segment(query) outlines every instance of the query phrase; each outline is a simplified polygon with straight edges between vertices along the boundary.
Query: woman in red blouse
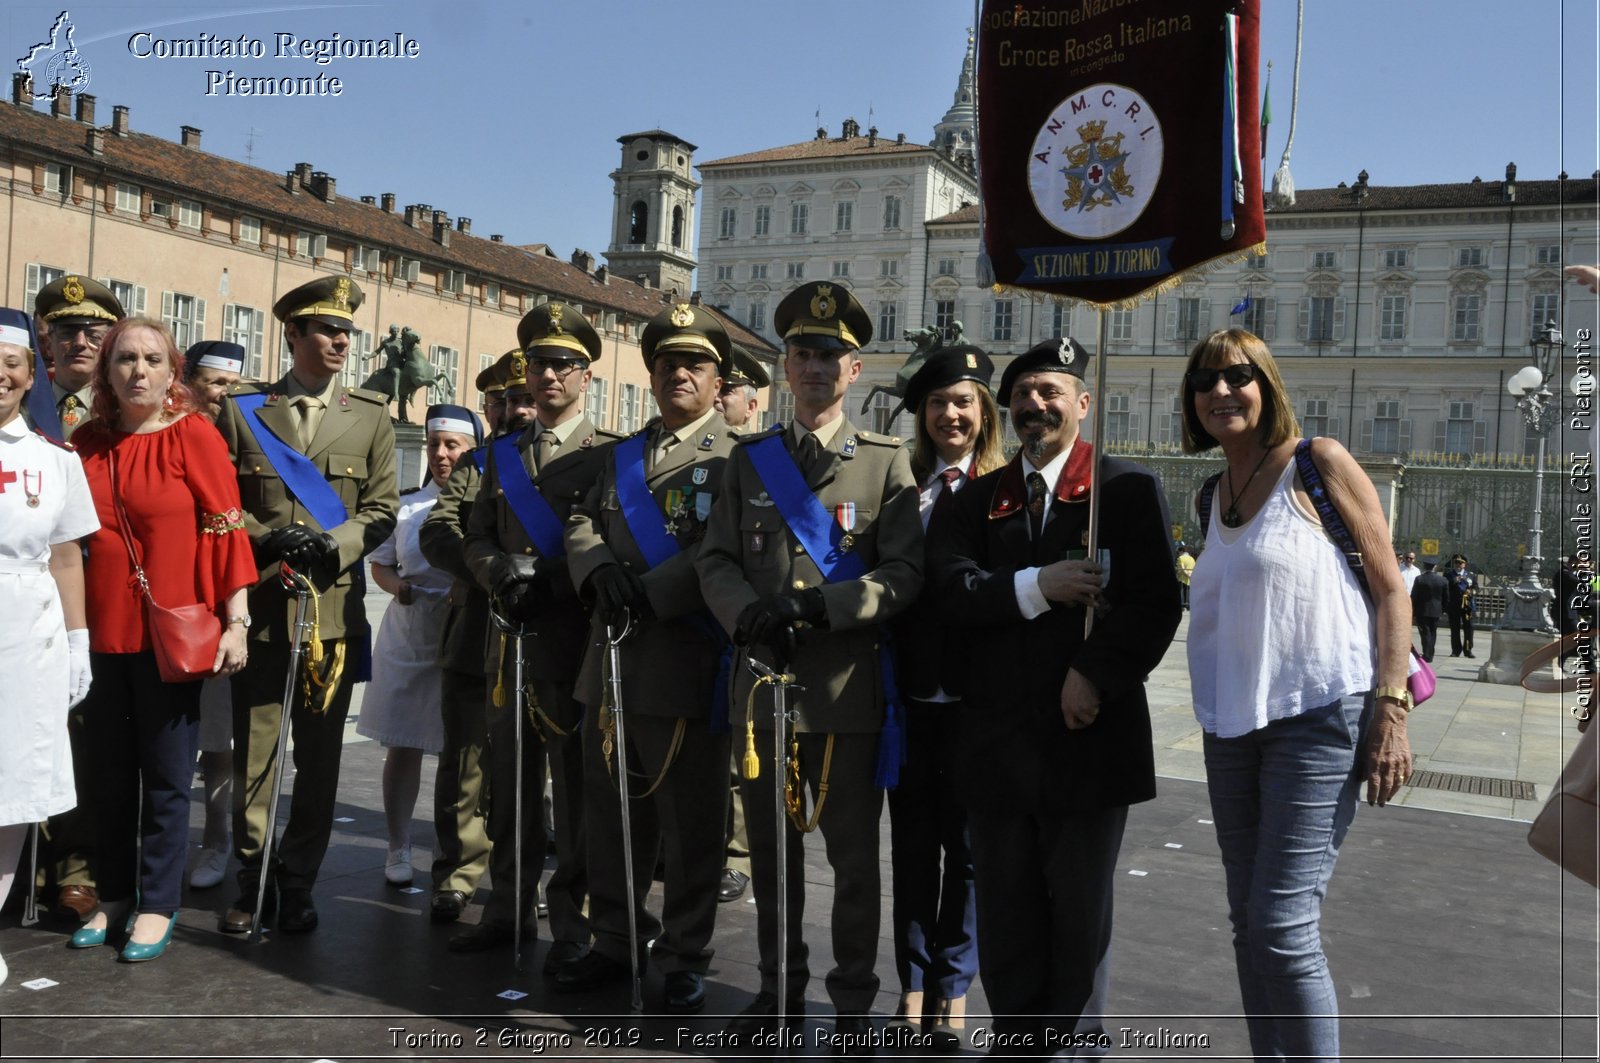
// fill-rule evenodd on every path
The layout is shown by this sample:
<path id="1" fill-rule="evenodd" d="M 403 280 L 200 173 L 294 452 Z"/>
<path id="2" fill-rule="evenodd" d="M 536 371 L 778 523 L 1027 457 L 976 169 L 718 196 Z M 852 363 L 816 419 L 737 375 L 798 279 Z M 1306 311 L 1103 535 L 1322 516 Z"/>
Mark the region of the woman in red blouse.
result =
<path id="1" fill-rule="evenodd" d="M 224 627 L 213 666 L 218 675 L 231 675 L 245 664 L 247 648 L 246 592 L 258 577 L 241 512 L 236 476 L 223 441 L 181 382 L 179 355 L 168 332 L 154 321 L 130 318 L 109 330 L 95 374 L 92 419 L 74 436 L 102 527 L 88 541 L 87 573 L 92 693 L 84 707 L 91 773 L 86 796 L 98 825 L 99 911 L 71 938 L 70 947 L 87 948 L 106 943 L 109 930 L 119 930 L 137 895 L 138 910 L 120 958 L 131 963 L 160 956 L 170 939 L 180 902 L 189 824 L 189 791 L 197 738 L 200 682 L 166 684 L 160 679 L 122 525 L 124 514 L 155 602 L 167 609 L 203 602 L 217 611 Z"/>

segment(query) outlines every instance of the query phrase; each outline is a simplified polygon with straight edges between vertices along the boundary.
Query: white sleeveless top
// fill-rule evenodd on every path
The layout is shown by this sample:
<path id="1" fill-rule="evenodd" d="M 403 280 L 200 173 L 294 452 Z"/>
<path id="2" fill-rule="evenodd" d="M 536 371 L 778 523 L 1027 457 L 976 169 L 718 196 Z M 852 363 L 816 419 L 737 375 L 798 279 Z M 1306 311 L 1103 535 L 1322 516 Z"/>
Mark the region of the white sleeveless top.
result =
<path id="1" fill-rule="evenodd" d="M 1195 714 L 1204 730 L 1221 738 L 1234 738 L 1372 687 L 1375 669 L 1374 622 L 1369 604 L 1347 561 L 1316 518 L 1302 510 L 1291 492 L 1296 464 L 1291 460 L 1261 510 L 1241 528 L 1229 529 L 1222 525 L 1220 498 L 1214 495 L 1206 546 L 1192 573 L 1188 657 Z"/>

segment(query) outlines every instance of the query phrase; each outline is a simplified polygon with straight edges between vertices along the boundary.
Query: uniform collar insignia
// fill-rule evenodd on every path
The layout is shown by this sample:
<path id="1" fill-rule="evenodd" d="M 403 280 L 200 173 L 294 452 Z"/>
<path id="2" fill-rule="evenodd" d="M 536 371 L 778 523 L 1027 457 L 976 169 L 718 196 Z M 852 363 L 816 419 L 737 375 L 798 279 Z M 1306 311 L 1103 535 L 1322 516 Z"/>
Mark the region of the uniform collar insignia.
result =
<path id="1" fill-rule="evenodd" d="M 841 452 L 842 456 L 848 458 L 853 457 L 857 448 L 857 441 L 856 437 L 852 436 L 845 439 L 842 445 Z"/>
<path id="2" fill-rule="evenodd" d="M 699 449 L 704 450 L 709 450 L 713 448 L 716 438 L 716 432 L 707 432 L 699 444 Z"/>

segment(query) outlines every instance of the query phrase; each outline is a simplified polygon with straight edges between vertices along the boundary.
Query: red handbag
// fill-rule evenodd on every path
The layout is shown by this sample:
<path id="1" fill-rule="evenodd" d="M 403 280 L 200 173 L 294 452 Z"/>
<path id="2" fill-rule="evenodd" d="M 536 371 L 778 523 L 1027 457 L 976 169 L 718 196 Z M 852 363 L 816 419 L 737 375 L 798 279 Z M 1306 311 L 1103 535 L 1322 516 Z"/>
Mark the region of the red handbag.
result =
<path id="1" fill-rule="evenodd" d="M 151 645 L 162 681 L 168 683 L 187 683 L 211 677 L 222 630 L 221 622 L 214 610 L 201 603 L 172 608 L 161 607 L 154 599 L 130 532 L 130 523 L 118 489 L 114 452 L 108 452 L 112 493 L 124 542 L 129 552 L 135 578 L 144 598 L 144 612 Z"/>

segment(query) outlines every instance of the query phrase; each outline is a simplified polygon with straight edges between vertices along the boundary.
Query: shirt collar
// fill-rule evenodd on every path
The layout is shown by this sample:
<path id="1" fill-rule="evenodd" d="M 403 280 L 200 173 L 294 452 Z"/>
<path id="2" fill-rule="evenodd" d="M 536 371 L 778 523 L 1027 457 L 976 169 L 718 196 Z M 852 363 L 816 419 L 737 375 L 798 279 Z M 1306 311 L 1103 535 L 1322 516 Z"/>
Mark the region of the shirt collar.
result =
<path id="1" fill-rule="evenodd" d="M 31 429 L 19 410 L 18 414 L 4 425 L 0 425 L 0 438 L 14 441 L 22 439 L 31 434 Z"/>
<path id="2" fill-rule="evenodd" d="M 845 418 L 840 416 L 825 424 L 813 431 L 804 427 L 798 420 L 794 421 L 792 427 L 794 442 L 797 444 L 803 441 L 804 437 L 808 434 L 816 436 L 819 446 L 823 449 L 827 449 L 844 423 Z"/>
<path id="3" fill-rule="evenodd" d="M 675 438 L 678 443 L 696 439 L 702 434 L 707 424 L 718 413 L 713 405 L 708 411 L 695 421 L 676 430 L 667 430 L 663 424 L 656 440 L 657 447 L 669 437 Z"/>
<path id="4" fill-rule="evenodd" d="M 1049 494 L 1054 495 L 1059 478 L 1077 444 L 1075 441 L 1042 468 L 1035 467 L 1024 450 L 1021 454 L 1025 482 L 1029 473 L 1037 471 L 1043 476 Z"/>

